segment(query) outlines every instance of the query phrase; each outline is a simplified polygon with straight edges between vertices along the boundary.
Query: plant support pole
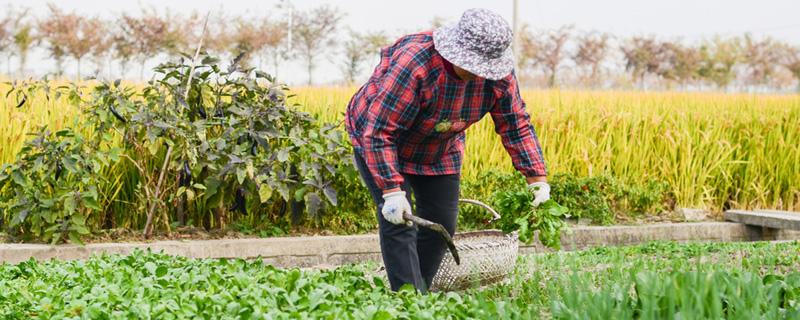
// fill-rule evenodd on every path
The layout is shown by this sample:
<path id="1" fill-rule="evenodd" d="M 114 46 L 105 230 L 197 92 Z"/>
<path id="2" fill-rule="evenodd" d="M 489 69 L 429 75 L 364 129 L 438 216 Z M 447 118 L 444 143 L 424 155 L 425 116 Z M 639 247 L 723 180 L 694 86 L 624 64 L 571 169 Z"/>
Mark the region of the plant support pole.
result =
<path id="1" fill-rule="evenodd" d="M 152 224 L 154 212 L 159 199 L 161 195 L 161 187 L 164 177 L 171 155 L 173 149 L 173 145 L 169 145 L 165 155 L 165 157 L 159 177 L 156 186 L 154 194 L 155 200 L 152 202 L 147 214 L 147 218 L 144 231 L 144 237 L 147 239 L 151 239 L 153 228 Z M 202 48 L 203 42 L 207 30 L 208 20 L 210 15 L 209 11 L 206 16 L 202 32 L 195 54 L 192 60 L 192 65 L 189 72 L 189 76 L 184 94 L 184 101 L 188 96 L 189 90 L 193 77 L 194 70 L 196 65 L 196 61 Z"/>

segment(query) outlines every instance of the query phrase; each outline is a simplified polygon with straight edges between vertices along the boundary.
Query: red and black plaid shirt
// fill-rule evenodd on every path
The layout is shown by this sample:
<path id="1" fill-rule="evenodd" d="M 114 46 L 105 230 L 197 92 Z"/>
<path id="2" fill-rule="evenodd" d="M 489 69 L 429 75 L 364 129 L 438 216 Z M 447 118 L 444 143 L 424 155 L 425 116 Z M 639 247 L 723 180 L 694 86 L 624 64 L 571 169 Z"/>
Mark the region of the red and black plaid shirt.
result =
<path id="1" fill-rule="evenodd" d="M 395 188 L 403 184 L 401 173 L 420 175 L 437 175 L 456 174 L 460 172 L 465 142 L 465 129 L 482 118 L 486 113 L 490 113 L 495 123 L 495 128 L 516 169 L 527 176 L 546 176 L 546 169 L 540 145 L 520 95 L 514 73 L 496 82 L 482 78 L 466 81 L 447 71 L 447 63 L 435 49 L 431 32 L 406 35 L 393 45 L 382 49 L 380 63 L 367 83 L 352 97 L 346 112 L 346 127 L 356 152 L 362 156 L 378 187 L 384 190 Z"/>

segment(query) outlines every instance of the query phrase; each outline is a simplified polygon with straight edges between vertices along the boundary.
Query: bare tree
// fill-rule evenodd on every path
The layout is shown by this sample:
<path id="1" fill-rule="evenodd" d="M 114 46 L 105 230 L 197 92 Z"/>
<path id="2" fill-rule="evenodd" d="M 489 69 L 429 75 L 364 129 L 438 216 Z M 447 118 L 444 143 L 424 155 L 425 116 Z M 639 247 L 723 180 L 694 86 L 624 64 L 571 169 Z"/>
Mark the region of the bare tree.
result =
<path id="1" fill-rule="evenodd" d="M 344 58 L 342 68 L 345 78 L 345 83 L 351 85 L 355 82 L 357 77 L 361 73 L 363 65 L 369 58 L 374 56 L 384 46 L 388 44 L 389 40 L 388 36 L 383 31 L 364 33 L 359 33 L 354 31 L 350 31 L 350 35 L 347 41 L 344 42 L 343 47 Z"/>
<path id="2" fill-rule="evenodd" d="M 678 41 L 663 41 L 660 45 L 657 55 L 658 66 L 655 73 L 664 79 L 678 82 L 683 88 L 690 82 L 699 78 L 699 72 L 701 64 L 701 57 L 700 53 L 695 47 L 687 46 Z"/>
<path id="3" fill-rule="evenodd" d="M 119 62 L 120 72 L 120 77 L 125 77 L 129 64 L 136 56 L 134 39 L 128 37 L 123 29 L 119 28 L 110 35 L 112 44 L 111 47 L 111 56 Z"/>
<path id="4" fill-rule="evenodd" d="M 164 50 L 168 45 L 175 45 L 169 42 L 172 38 L 169 21 L 159 16 L 156 11 L 143 11 L 140 16 L 134 16 L 127 14 L 123 14 L 116 23 L 122 28 L 120 36 L 124 38 L 126 50 L 131 50 L 132 56 L 137 59 L 140 65 L 140 79 L 144 78 L 144 70 L 146 62 Z"/>
<path id="5" fill-rule="evenodd" d="M 583 77 L 588 80 L 591 87 L 597 87 L 600 82 L 600 78 L 602 71 L 602 64 L 609 54 L 610 50 L 609 41 L 611 35 L 604 33 L 589 32 L 582 35 L 578 38 L 577 50 L 573 56 L 576 66 L 588 70 L 588 74 Z"/>
<path id="6" fill-rule="evenodd" d="M 287 30 L 288 28 L 285 22 L 274 19 L 264 19 L 260 27 L 260 32 L 263 44 L 263 49 L 259 56 L 260 68 L 263 68 L 262 64 L 265 57 L 272 60 L 273 69 L 271 72 L 276 76 L 281 62 L 287 58 L 287 49 L 285 46 L 285 41 L 288 35 Z"/>
<path id="7" fill-rule="evenodd" d="M 649 74 L 656 73 L 659 66 L 659 57 L 660 45 L 654 37 L 646 37 L 637 36 L 627 40 L 620 48 L 624 56 L 625 62 L 625 69 L 631 73 L 631 78 L 638 82 L 640 88 L 645 88 L 645 77 Z"/>
<path id="8" fill-rule="evenodd" d="M 797 92 L 800 92 L 800 47 L 792 47 L 788 45 L 784 47 L 784 52 L 783 59 L 781 63 L 794 77 L 797 82 Z"/>
<path id="9" fill-rule="evenodd" d="M 700 67 L 698 71 L 700 77 L 714 83 L 718 89 L 725 89 L 736 77 L 734 66 L 741 61 L 741 46 L 739 38 L 726 38 L 716 37 L 709 41 L 705 41 L 701 44 L 699 49 L 701 58 Z"/>
<path id="10" fill-rule="evenodd" d="M 92 52 L 96 46 L 101 43 L 106 32 L 103 22 L 97 17 L 86 18 L 73 12 L 66 13 L 54 5 L 49 5 L 49 12 L 47 20 L 42 21 L 39 25 L 43 37 L 49 44 L 49 49 L 51 54 L 57 61 L 60 74 L 60 65 L 64 55 L 68 55 L 74 59 L 76 63 L 76 75 L 79 80 L 81 77 L 81 66 L 83 58 Z"/>
<path id="11" fill-rule="evenodd" d="M 305 61 L 307 68 L 309 85 L 313 84 L 313 72 L 316 66 L 316 59 L 324 50 L 335 46 L 333 36 L 343 16 L 337 8 L 328 5 L 324 5 L 307 11 L 294 11 L 294 34 L 296 37 L 296 47 Z"/>
<path id="12" fill-rule="evenodd" d="M 252 19 L 243 19 L 239 18 L 235 31 L 231 35 L 232 45 L 230 48 L 232 55 L 236 57 L 241 56 L 240 60 L 243 65 L 250 63 L 251 58 L 263 49 L 265 45 L 262 36 L 260 28 Z"/>
<path id="13" fill-rule="evenodd" d="M 208 26 L 204 42 L 204 46 L 207 51 L 221 56 L 230 53 L 233 45 L 234 47 L 234 38 L 230 35 L 236 31 L 231 29 L 235 26 L 228 21 L 234 19 L 222 12 L 218 12 L 209 17 Z M 186 21 L 191 27 L 192 32 L 186 36 L 189 43 L 195 43 L 199 42 L 202 32 L 202 27 L 203 21 L 199 19 L 196 20 Z"/>
<path id="14" fill-rule="evenodd" d="M 99 76 L 103 71 L 103 69 L 106 69 L 106 74 L 108 78 L 111 78 L 111 72 L 110 68 L 111 64 L 112 52 L 114 44 L 114 36 L 110 31 L 111 27 L 107 21 L 101 21 L 102 26 L 100 29 L 104 31 L 99 36 L 92 49 L 90 55 L 95 67 L 95 74 Z"/>
<path id="15" fill-rule="evenodd" d="M 32 23 L 29 18 L 29 9 L 22 9 L 21 11 L 17 11 L 10 7 L 8 15 L 15 16 L 12 29 L 12 38 L 15 49 L 15 53 L 19 60 L 19 70 L 18 72 L 20 77 L 24 77 L 24 71 L 29 53 L 33 46 L 37 40 Z"/>
<path id="16" fill-rule="evenodd" d="M 517 70 L 517 77 L 522 78 L 529 78 L 530 76 L 529 71 L 533 70 L 536 66 L 536 62 L 535 57 L 537 56 L 540 49 L 540 45 L 538 40 L 534 34 L 530 30 L 530 26 L 526 24 L 521 27 L 518 37 L 520 47 L 518 50 L 515 57 L 517 60 L 517 65 L 520 70 Z"/>
<path id="17" fill-rule="evenodd" d="M 572 35 L 573 26 L 565 26 L 558 29 L 547 31 L 541 36 L 537 50 L 535 51 L 534 60 L 544 71 L 547 78 L 547 83 L 548 87 L 555 87 L 557 84 L 557 73 L 561 64 L 567 55 L 565 51 L 565 45 Z"/>
<path id="18" fill-rule="evenodd" d="M 66 36 L 74 31 L 71 25 L 68 24 L 62 12 L 53 4 L 48 5 L 50 12 L 43 20 L 40 20 L 37 27 L 41 38 L 46 44 L 46 48 L 51 56 L 56 62 L 56 75 L 63 75 L 63 68 L 64 60 L 67 54 L 65 47 L 66 40 Z"/>
<path id="19" fill-rule="evenodd" d="M 12 27 L 14 22 L 13 17 L 9 14 L 11 10 L 7 10 L 4 16 L 0 20 L 0 55 L 5 54 L 7 59 L 7 72 L 10 77 L 10 58 L 13 54 L 11 52 L 11 46 L 13 43 L 13 36 L 12 38 L 13 31 Z"/>
<path id="20" fill-rule="evenodd" d="M 742 48 L 742 61 L 747 69 L 746 82 L 751 86 L 766 85 L 774 74 L 781 59 L 781 55 L 780 48 L 776 41 L 769 37 L 759 40 L 754 39 L 751 35 L 745 35 Z"/>

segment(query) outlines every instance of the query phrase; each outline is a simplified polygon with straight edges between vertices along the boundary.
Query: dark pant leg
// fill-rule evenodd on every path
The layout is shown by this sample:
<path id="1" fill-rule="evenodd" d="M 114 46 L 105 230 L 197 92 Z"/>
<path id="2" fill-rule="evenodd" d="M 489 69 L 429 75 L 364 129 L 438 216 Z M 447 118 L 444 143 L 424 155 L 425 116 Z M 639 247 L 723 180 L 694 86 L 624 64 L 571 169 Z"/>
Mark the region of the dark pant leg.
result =
<path id="1" fill-rule="evenodd" d="M 422 292 L 428 291 L 421 273 L 417 248 L 417 228 L 404 225 L 396 225 L 385 220 L 381 212 L 383 204 L 382 191 L 378 188 L 369 172 L 363 159 L 356 153 L 354 159 L 355 164 L 361 176 L 369 189 L 377 208 L 377 217 L 379 224 L 379 236 L 382 256 L 392 291 L 396 291 L 404 284 L 411 284 Z M 402 188 L 406 193 L 410 204 L 411 202 L 412 189 L 407 182 Z"/>
<path id="2" fill-rule="evenodd" d="M 460 175 L 425 176 L 411 175 L 406 175 L 405 179 L 410 184 L 414 191 L 416 215 L 429 220 L 443 225 L 451 235 L 455 234 L 458 212 L 458 203 L 460 183 Z M 417 250 L 421 272 L 427 288 L 430 286 L 445 254 L 447 254 L 446 244 L 439 234 L 426 228 L 419 228 L 417 235 Z"/>

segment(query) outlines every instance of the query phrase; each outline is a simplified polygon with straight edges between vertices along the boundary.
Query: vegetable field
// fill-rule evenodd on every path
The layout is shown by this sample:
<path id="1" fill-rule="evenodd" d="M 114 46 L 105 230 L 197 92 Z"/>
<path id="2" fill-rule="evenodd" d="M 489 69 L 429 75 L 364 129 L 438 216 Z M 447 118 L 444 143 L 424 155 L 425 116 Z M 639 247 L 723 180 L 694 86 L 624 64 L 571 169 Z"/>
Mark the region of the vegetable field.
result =
<path id="1" fill-rule="evenodd" d="M 110 318 L 167 319 L 191 318 L 224 319 L 523 319 L 547 318 L 560 319 L 721 319 L 797 319 L 800 315 L 800 256 L 800 243 L 681 244 L 658 242 L 633 247 L 603 248 L 577 252 L 559 252 L 541 255 L 522 256 L 509 283 L 486 289 L 473 289 L 463 292 L 420 295 L 411 290 L 390 293 L 382 274 L 372 264 L 348 266 L 330 270 L 284 270 L 264 265 L 261 261 L 229 260 L 196 260 L 138 251 L 130 256 L 97 256 L 86 261 L 29 261 L 14 265 L 0 264 L 0 315 L 3 319 Z"/>

